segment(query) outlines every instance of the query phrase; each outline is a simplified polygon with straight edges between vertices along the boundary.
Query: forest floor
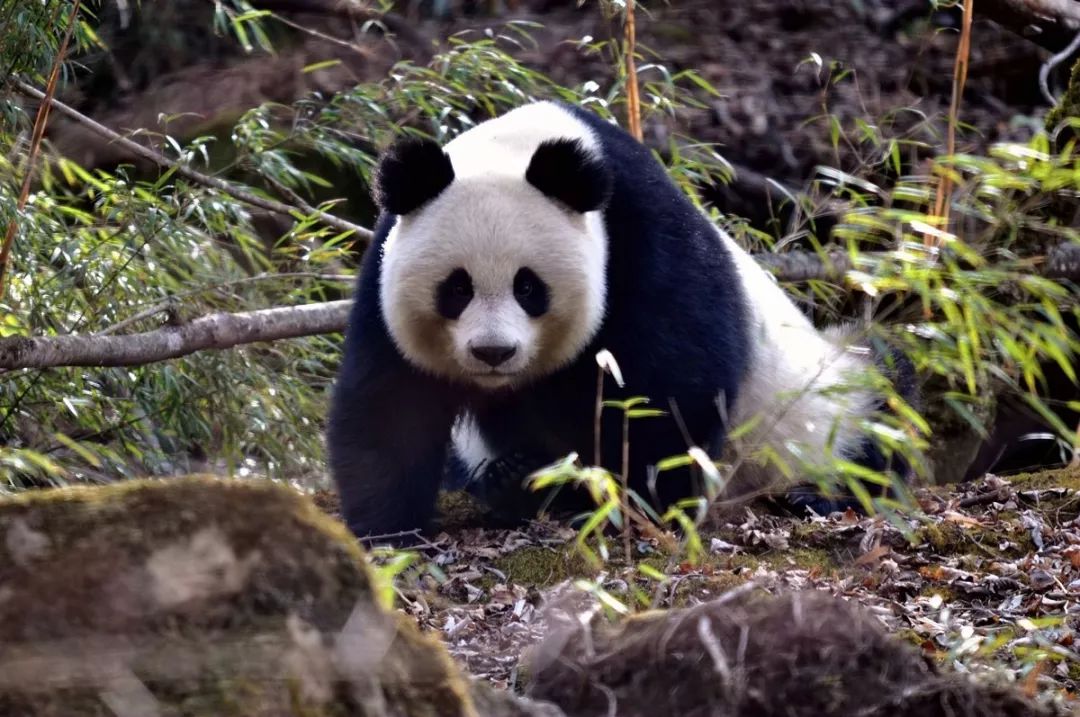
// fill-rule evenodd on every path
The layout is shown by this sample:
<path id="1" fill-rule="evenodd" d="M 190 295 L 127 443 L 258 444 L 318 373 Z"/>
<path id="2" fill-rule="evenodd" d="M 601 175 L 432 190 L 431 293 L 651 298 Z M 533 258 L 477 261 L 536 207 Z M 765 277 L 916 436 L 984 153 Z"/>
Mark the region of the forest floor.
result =
<path id="1" fill-rule="evenodd" d="M 1080 656 L 1074 643 L 1080 621 L 1080 467 L 1002 478 L 991 476 L 970 484 L 917 491 L 920 512 L 895 523 L 852 513 L 806 519 L 782 517 L 750 505 L 702 532 L 706 557 L 697 564 L 671 557 L 655 540 L 634 538 L 631 564 L 623 561 L 620 541 L 612 540 L 612 558 L 597 570 L 577 552 L 573 530 L 541 521 L 520 530 L 462 529 L 441 533 L 420 549 L 425 561 L 402 578 L 398 604 L 425 629 L 440 633 L 452 654 L 471 674 L 501 686 L 515 686 L 521 655 L 548 633 L 551 609 L 586 611 L 596 604 L 589 591 L 574 588 L 582 578 L 629 604 L 635 589 L 651 598 L 649 607 L 692 606 L 748 583 L 770 592 L 813 589 L 849 599 L 872 612 L 890 632 L 920 647 L 929 656 L 968 671 L 1000 670 L 1031 694 L 1056 695 L 1071 702 L 1080 692 Z M 668 575 L 663 583 L 647 579 L 637 567 L 643 563 Z M 323 493 L 319 503 L 333 513 L 333 494 Z"/>
<path id="2" fill-rule="evenodd" d="M 514 685 L 521 654 L 547 633 L 550 606 L 579 601 L 588 608 L 589 594 L 573 588 L 575 578 L 588 578 L 622 600 L 641 587 L 659 607 L 697 603 L 749 582 L 766 590 L 817 589 L 850 599 L 872 611 L 893 632 L 936 657 L 975 670 L 981 663 L 1012 671 L 1030 692 L 1076 695 L 1080 690 L 1080 659 L 1073 644 L 1080 617 L 1080 467 L 1061 472 L 997 478 L 919 492 L 922 513 L 905 519 L 903 529 L 882 519 L 848 514 L 810 520 L 780 517 L 751 506 L 702 534 L 707 557 L 697 565 L 671 558 L 654 540 L 636 539 L 629 565 L 615 556 L 598 572 L 574 550 L 575 532 L 553 523 L 535 523 L 522 530 L 461 529 L 436 536 L 423 549 L 424 569 L 403 575 L 400 605 L 424 628 L 441 634 L 453 655 L 473 674 L 498 685 Z M 638 21 L 640 48 L 657 66 L 642 65 L 646 83 L 692 68 L 721 93 L 697 93 L 701 106 L 678 111 L 673 118 L 652 115 L 646 125 L 646 141 L 662 148 L 673 135 L 714 143 L 739 174 L 756 174 L 804 189 L 825 165 L 873 179 L 884 173 L 886 142 L 902 141 L 905 172 L 920 172 L 920 160 L 942 145 L 957 39 L 947 13 L 928 21 L 925 2 L 780 0 L 744 3 L 686 0 L 650 8 Z M 271 57 L 217 57 L 198 43 L 178 42 L 175 47 L 191 48 L 191 58 L 169 55 L 152 39 L 139 45 L 130 29 L 125 36 L 145 54 L 116 52 L 109 60 L 142 83 L 103 82 L 66 98 L 100 121 L 123 130 L 151 127 L 161 114 L 196 113 L 203 127 L 263 101 L 291 102 L 315 90 L 330 94 L 358 81 L 381 81 L 394 57 L 383 44 L 331 71 L 303 73 L 298 69 L 333 57 L 335 44 L 311 44 Z M 969 74 L 959 119 L 965 124 L 960 149 L 984 152 L 990 142 L 1027 137 L 1048 106 L 1038 89 L 1038 70 L 1048 53 L 987 22 L 976 22 Z M 416 22 L 417 32 L 445 47 L 449 33 L 498 28 L 511 19 L 542 23 L 513 53 L 521 62 L 563 83 L 611 80 L 610 58 L 587 50 L 572 40 L 618 36 L 592 3 L 580 9 L 552 1 L 495 18 Z M 126 160 L 79 128 L 57 121 L 50 135 L 58 147 L 90 165 Z M 769 215 L 758 194 L 742 194 L 737 188 L 709 197 L 728 211 L 754 218 Z M 644 562 L 668 575 L 663 584 L 647 581 L 637 567 Z M 336 20 L 306 18 L 303 24 L 333 33 Z M 193 36 L 216 43 L 201 21 L 191 24 Z M 334 497 L 323 492 L 319 503 L 333 514 Z"/>

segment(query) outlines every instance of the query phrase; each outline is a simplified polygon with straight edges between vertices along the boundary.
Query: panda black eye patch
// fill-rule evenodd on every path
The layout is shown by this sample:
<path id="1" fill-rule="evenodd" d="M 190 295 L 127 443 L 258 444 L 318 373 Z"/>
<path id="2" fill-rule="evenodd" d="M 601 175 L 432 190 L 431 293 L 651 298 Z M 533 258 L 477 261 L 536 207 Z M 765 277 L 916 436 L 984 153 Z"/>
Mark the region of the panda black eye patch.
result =
<path id="1" fill-rule="evenodd" d="M 459 318 L 473 298 L 474 294 L 471 278 L 466 270 L 462 268 L 456 268 L 438 286 L 435 293 L 436 308 L 440 315 L 448 319 L 455 319 Z"/>
<path id="2" fill-rule="evenodd" d="M 527 267 L 523 267 L 516 273 L 513 284 L 515 298 L 519 304 L 529 316 L 536 318 L 546 313 L 549 308 L 549 290 L 547 284 L 533 271 Z"/>

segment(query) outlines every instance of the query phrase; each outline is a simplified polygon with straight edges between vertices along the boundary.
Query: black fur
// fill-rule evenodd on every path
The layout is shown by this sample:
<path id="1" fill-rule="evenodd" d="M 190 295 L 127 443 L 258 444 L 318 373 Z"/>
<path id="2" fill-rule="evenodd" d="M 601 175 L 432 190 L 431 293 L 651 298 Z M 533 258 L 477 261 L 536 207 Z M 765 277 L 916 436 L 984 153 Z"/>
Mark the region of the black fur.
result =
<path id="1" fill-rule="evenodd" d="M 589 153 L 578 139 L 560 139 L 546 141 L 540 144 L 531 160 L 525 176 L 527 181 L 547 196 L 557 200 L 579 213 L 594 211 L 603 207 L 608 200 L 612 189 L 612 178 L 603 161 Z"/>
<path id="2" fill-rule="evenodd" d="M 647 148 L 622 130 L 587 111 L 567 106 L 567 110 L 589 127 L 598 140 L 602 159 L 593 158 L 572 140 L 544 144 L 531 159 L 529 182 L 578 212 L 601 208 L 609 241 L 606 315 L 595 339 L 568 367 L 518 390 L 487 392 L 442 381 L 410 366 L 395 347 L 381 316 L 378 289 L 382 247 L 395 220 L 391 206 L 377 224 L 374 244 L 365 256 L 329 422 L 329 454 L 347 523 L 360 536 L 427 528 L 447 460 L 450 432 L 456 413 L 471 411 L 490 451 L 501 458 L 472 483 L 508 521 L 530 516 L 543 496 L 523 493 L 522 481 L 528 473 L 575 452 L 591 463 L 594 451 L 594 407 L 597 376 L 596 353 L 603 348 L 613 352 L 627 384 L 624 389 L 605 378 L 605 399 L 648 396 L 657 409 L 676 405 L 686 436 L 672 416 L 634 420 L 629 424 L 630 486 L 660 509 L 700 491 L 690 470 L 664 472 L 651 490 L 647 468 L 661 459 L 683 453 L 689 441 L 717 455 L 727 434 L 722 417 L 732 410 L 750 358 L 747 300 L 732 257 L 709 221 L 674 184 Z M 614 470 L 621 467 L 623 439 L 620 412 L 606 409 L 601 424 L 601 464 Z M 582 491 L 563 490 L 559 497 L 566 508 L 584 507 Z M 458 460 L 452 460 L 452 479 L 461 486 L 469 482 Z M 715 405 L 717 395 L 725 397 L 725 414 Z"/>
<path id="3" fill-rule="evenodd" d="M 444 317 L 448 319 L 458 319 L 475 296 L 470 276 L 464 268 L 457 268 L 450 273 L 447 278 L 440 283 L 435 292 L 435 303 L 437 311 Z"/>
<path id="4" fill-rule="evenodd" d="M 375 227 L 376 245 L 365 253 L 345 340 L 346 349 L 332 398 L 327 437 L 330 467 L 341 496 L 343 518 L 357 534 L 373 536 L 427 526 L 433 516 L 434 499 L 442 477 L 448 435 L 462 398 L 452 388 L 407 364 L 394 345 L 379 310 L 379 275 L 383 243 L 396 218 L 385 213 Z"/>
<path id="5" fill-rule="evenodd" d="M 548 285 L 533 271 L 527 267 L 523 267 L 516 274 L 514 280 L 514 294 L 518 303 L 529 316 L 536 318 L 546 313 L 550 307 L 550 293 Z"/>
<path id="6" fill-rule="evenodd" d="M 398 141 L 384 154 L 377 168 L 374 182 L 376 203 L 383 211 L 396 215 L 407 215 L 438 196 L 454 180 L 454 171 L 450 160 L 439 144 L 430 139 L 407 138 Z"/>
<path id="7" fill-rule="evenodd" d="M 714 397 L 722 393 L 731 410 L 748 360 L 746 305 L 734 263 L 709 221 L 670 180 L 647 148 L 620 129 L 585 110 L 567 106 L 599 139 L 603 162 L 581 154 L 573 143 L 553 143 L 533 157 L 534 178 L 561 201 L 582 211 L 604 205 L 604 220 L 610 241 L 607 270 L 608 300 L 604 321 L 596 338 L 571 365 L 518 391 L 490 393 L 448 384 L 410 366 L 396 349 L 381 316 L 378 285 L 383 243 L 395 220 L 391 204 L 377 226 L 374 244 L 365 255 L 329 421 L 328 437 L 331 468 L 339 488 L 345 520 L 357 535 L 386 534 L 428 526 L 447 456 L 450 431 L 455 414 L 465 407 L 472 411 L 489 447 L 499 456 L 528 456 L 532 470 L 574 451 L 591 461 L 593 454 L 593 415 L 597 375 L 596 352 L 608 348 L 618 360 L 628 386 L 621 390 L 608 378 L 604 396 L 614 399 L 646 394 L 662 410 L 675 401 L 692 442 L 706 447 L 714 437 L 721 444 L 725 435 Z M 697 492 L 689 472 L 663 473 L 652 496 L 647 485 L 647 466 L 688 448 L 677 423 L 669 417 L 634 420 L 630 427 L 632 487 L 661 506 Z M 618 468 L 622 449 L 621 418 L 609 409 L 602 420 L 602 463 Z M 515 503 L 513 492 L 521 493 L 521 474 L 508 482 L 511 492 L 498 491 L 506 512 L 527 514 L 535 508 L 533 495 Z M 551 174 L 555 167 L 571 168 L 571 176 Z M 576 491 L 562 491 L 574 507 Z M 575 186 L 573 192 L 565 193 L 557 185 Z M 585 186 L 585 177 L 599 186 Z"/>

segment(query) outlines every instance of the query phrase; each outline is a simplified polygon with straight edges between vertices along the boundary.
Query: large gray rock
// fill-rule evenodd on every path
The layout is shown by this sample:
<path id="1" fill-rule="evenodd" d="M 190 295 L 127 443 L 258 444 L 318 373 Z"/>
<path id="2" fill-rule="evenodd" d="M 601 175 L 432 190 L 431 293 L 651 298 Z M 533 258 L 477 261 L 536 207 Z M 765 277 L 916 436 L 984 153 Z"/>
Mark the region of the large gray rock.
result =
<path id="1" fill-rule="evenodd" d="M 409 619 L 379 607 L 373 578 L 353 537 L 293 489 L 272 483 L 192 478 L 166 481 L 124 483 L 109 487 L 33 492 L 0 503 L 0 715 L 41 717 L 276 716 L 468 717 L 559 714 L 470 684 L 458 671 L 439 642 L 420 633 Z"/>

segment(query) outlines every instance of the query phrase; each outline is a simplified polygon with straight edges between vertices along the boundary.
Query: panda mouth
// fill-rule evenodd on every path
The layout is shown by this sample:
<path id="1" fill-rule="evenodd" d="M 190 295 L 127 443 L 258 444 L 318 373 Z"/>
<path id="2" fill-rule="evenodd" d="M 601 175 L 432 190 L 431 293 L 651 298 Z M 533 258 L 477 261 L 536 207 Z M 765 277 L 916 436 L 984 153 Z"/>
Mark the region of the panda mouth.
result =
<path id="1" fill-rule="evenodd" d="M 518 376 L 518 372 L 511 372 L 505 371 L 492 370 L 480 372 L 470 372 L 469 375 L 472 380 L 483 386 L 489 386 L 496 387 L 507 384 Z"/>

